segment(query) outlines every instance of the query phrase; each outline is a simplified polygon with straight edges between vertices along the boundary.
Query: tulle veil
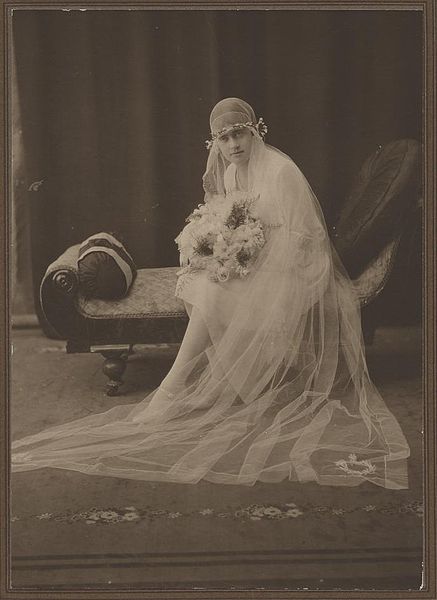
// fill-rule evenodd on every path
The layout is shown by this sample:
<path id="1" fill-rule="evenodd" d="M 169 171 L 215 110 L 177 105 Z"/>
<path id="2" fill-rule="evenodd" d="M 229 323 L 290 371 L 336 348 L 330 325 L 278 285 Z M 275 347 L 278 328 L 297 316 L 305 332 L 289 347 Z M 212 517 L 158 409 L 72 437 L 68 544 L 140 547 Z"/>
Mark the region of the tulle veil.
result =
<path id="1" fill-rule="evenodd" d="M 157 391 L 153 392 L 137 405 L 120 405 L 106 412 L 56 426 L 13 443 L 12 467 L 15 472 L 50 467 L 123 478 L 170 482 L 195 483 L 203 479 L 217 483 L 252 485 L 256 482 L 313 481 L 326 485 L 354 486 L 366 481 L 395 490 L 408 487 L 407 469 L 408 445 L 399 425 L 369 378 L 362 339 L 359 306 L 354 290 L 330 242 L 320 206 L 304 175 L 288 156 L 263 142 L 252 110 L 247 104 L 232 98 L 240 116 L 231 122 L 252 123 L 253 139 L 249 163 L 248 192 L 257 198 L 255 209 L 265 228 L 267 241 L 247 277 L 220 283 L 209 280 L 205 273 L 186 273 L 179 278 L 176 293 L 185 301 L 191 319 L 201 321 L 209 335 L 197 354 L 173 369 L 171 400 L 152 413 L 148 408 Z M 211 143 L 204 180 L 205 202 L 214 202 L 218 196 L 232 193 L 236 188 L 235 168 L 224 160 L 215 141 Z"/>

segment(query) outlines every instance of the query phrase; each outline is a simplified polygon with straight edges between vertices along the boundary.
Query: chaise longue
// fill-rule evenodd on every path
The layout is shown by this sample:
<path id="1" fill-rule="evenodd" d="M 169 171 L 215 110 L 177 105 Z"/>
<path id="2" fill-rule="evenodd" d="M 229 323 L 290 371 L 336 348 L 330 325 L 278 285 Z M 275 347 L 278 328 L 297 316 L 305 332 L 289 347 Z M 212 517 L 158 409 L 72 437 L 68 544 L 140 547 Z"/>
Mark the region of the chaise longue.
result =
<path id="1" fill-rule="evenodd" d="M 80 243 L 68 249 L 48 267 L 40 286 L 40 303 L 44 316 L 59 338 L 66 340 L 66 353 L 88 352 L 99 353 L 104 357 L 103 370 L 108 379 L 106 393 L 112 397 L 120 392 L 128 357 L 143 345 L 181 343 L 188 319 L 182 302 L 174 296 L 178 267 L 150 268 L 140 269 L 126 297 L 118 300 L 105 300 L 86 297 L 81 290 L 77 265 Z M 394 267 L 405 224 L 413 212 L 417 211 L 420 196 L 418 170 L 419 144 L 414 140 L 398 140 L 377 149 L 366 161 L 331 233 L 334 245 L 351 276 L 363 310 L 382 293 Z M 370 342 L 375 328 L 375 322 L 364 328 L 365 341 Z"/>

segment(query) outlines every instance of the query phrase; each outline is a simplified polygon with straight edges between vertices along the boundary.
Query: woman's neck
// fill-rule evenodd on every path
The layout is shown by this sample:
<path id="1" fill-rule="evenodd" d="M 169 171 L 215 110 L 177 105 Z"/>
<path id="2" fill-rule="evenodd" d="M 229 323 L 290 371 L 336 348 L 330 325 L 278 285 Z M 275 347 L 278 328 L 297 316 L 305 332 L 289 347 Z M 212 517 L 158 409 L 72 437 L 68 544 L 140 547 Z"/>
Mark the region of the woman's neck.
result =
<path id="1" fill-rule="evenodd" d="M 248 166 L 246 163 L 245 165 L 241 165 L 237 167 L 236 168 L 236 179 L 237 187 L 242 191 L 247 191 L 248 187 Z"/>

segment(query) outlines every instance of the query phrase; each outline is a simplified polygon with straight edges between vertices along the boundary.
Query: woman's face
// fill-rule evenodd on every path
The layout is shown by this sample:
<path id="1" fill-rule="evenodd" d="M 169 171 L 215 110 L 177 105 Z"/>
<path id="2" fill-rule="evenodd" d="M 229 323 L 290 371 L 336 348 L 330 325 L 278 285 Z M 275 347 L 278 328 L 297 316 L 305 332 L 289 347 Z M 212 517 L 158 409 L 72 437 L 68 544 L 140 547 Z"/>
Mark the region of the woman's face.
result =
<path id="1" fill-rule="evenodd" d="M 248 162 L 250 157 L 251 149 L 253 138 L 252 132 L 248 128 L 244 127 L 245 128 L 232 130 L 225 134 L 221 135 L 218 139 L 219 148 L 226 160 L 237 165 L 238 166 Z"/>

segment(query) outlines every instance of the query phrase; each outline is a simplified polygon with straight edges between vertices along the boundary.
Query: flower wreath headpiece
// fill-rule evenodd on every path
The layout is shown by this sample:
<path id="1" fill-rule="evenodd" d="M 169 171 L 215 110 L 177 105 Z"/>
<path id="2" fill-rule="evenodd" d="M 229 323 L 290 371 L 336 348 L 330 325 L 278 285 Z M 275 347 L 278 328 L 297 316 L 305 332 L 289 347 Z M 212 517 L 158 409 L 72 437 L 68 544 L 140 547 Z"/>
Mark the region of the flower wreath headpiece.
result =
<path id="1" fill-rule="evenodd" d="M 231 131 L 245 128 L 249 128 L 256 131 L 262 140 L 263 140 L 268 131 L 268 129 L 262 117 L 259 118 L 257 123 L 250 121 L 243 123 L 235 123 L 231 125 L 227 126 L 216 132 L 211 134 L 211 139 L 205 141 L 206 148 L 210 150 L 215 140 L 220 137 Z"/>

